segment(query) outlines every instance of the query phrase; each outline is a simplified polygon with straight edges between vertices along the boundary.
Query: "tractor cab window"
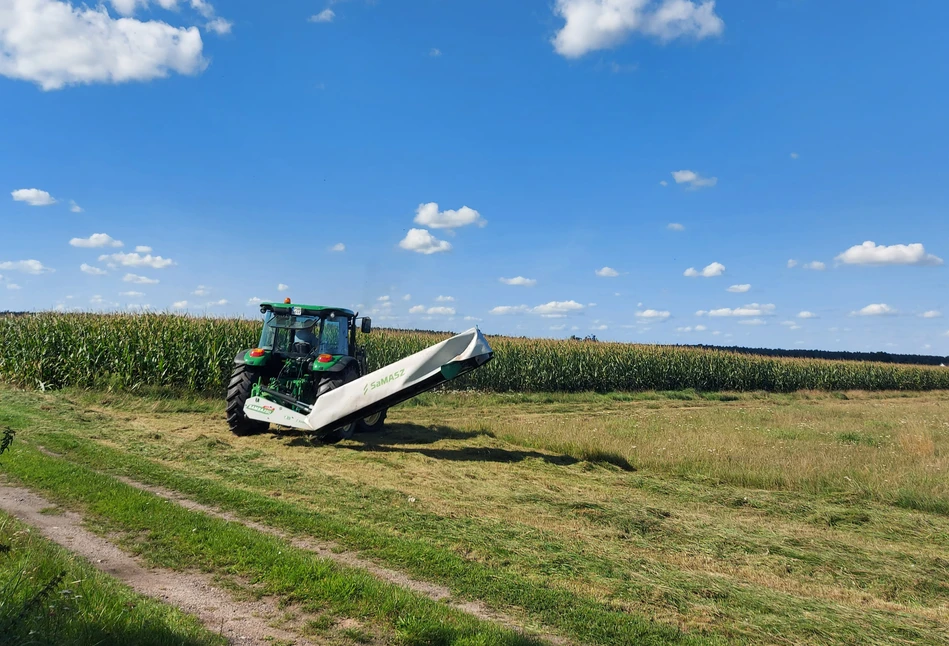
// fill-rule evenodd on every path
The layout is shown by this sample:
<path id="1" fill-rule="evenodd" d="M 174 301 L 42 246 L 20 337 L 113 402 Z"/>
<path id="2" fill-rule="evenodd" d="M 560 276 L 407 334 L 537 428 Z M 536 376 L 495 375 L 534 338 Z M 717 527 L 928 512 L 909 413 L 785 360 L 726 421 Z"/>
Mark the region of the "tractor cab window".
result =
<path id="1" fill-rule="evenodd" d="M 319 334 L 319 329 L 320 318 L 311 316 L 295 316 L 276 314 L 268 311 L 265 316 L 263 329 L 258 347 L 265 348 L 271 348 L 277 351 L 288 351 L 293 343 L 308 343 L 312 347 L 316 347 Z"/>
<path id="2" fill-rule="evenodd" d="M 332 317 L 324 320 L 320 346 L 320 353 L 339 355 L 348 355 L 348 319 L 344 317 Z"/>

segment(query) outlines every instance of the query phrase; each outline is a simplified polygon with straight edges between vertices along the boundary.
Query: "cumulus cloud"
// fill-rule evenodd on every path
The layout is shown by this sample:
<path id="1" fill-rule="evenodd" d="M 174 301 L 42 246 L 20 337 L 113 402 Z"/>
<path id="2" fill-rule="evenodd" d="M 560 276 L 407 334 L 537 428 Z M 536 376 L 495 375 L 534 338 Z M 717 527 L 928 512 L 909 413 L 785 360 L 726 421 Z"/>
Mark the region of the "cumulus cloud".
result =
<path id="1" fill-rule="evenodd" d="M 851 312 L 851 315 L 866 316 L 873 316 L 892 315 L 897 313 L 897 310 L 885 304 L 881 303 L 879 304 L 870 304 L 857 311 Z"/>
<path id="2" fill-rule="evenodd" d="M 707 278 L 720 276 L 726 269 L 724 265 L 717 262 L 713 262 L 705 267 L 700 271 L 699 271 L 692 267 L 689 268 L 682 274 L 687 277 L 705 277 Z"/>
<path id="3" fill-rule="evenodd" d="M 225 299 L 221 299 L 219 300 L 206 303 L 208 307 L 223 306 L 230 304 L 228 303 L 230 302 Z"/>
<path id="4" fill-rule="evenodd" d="M 744 293 L 749 291 L 752 285 L 748 284 L 736 284 L 728 287 L 726 291 L 733 293 Z"/>
<path id="5" fill-rule="evenodd" d="M 498 306 L 491 309 L 489 313 L 493 315 L 522 314 L 529 312 L 530 308 L 525 305 L 519 305 L 517 306 Z"/>
<path id="6" fill-rule="evenodd" d="M 814 313 L 809 311 L 802 311 L 798 313 L 797 317 L 803 319 L 808 319 L 815 318 L 818 316 Z"/>
<path id="7" fill-rule="evenodd" d="M 122 241 L 114 239 L 106 233 L 95 233 L 87 238 L 73 238 L 68 242 L 71 246 L 83 248 L 113 247 L 116 248 L 124 246 Z"/>
<path id="8" fill-rule="evenodd" d="M 455 298 L 451 296 L 439 295 L 441 296 L 436 297 L 435 301 L 438 302 L 452 302 L 456 299 Z"/>
<path id="9" fill-rule="evenodd" d="M 663 42 L 685 37 L 699 39 L 720 35 L 724 29 L 724 22 L 715 12 L 715 0 L 555 0 L 554 13 L 564 20 L 564 24 L 551 41 L 557 53 L 567 58 L 577 58 L 592 51 L 607 49 L 620 44 L 632 34 L 636 33 L 657 38 Z"/>
<path id="10" fill-rule="evenodd" d="M 739 324 L 759 326 L 757 325 L 764 325 L 767 323 L 763 319 L 757 318 L 752 319 L 748 319 L 742 320 L 738 322 Z"/>
<path id="11" fill-rule="evenodd" d="M 283 283 L 279 283 L 277 286 L 277 291 L 282 292 L 289 290 L 290 288 L 289 286 Z"/>
<path id="12" fill-rule="evenodd" d="M 537 283 L 536 279 L 532 279 L 521 276 L 517 276 L 512 278 L 499 278 L 500 282 L 507 285 L 532 287 Z"/>
<path id="13" fill-rule="evenodd" d="M 441 50 L 437 48 L 432 48 L 429 52 L 429 56 L 434 57 L 440 57 L 442 54 Z"/>
<path id="14" fill-rule="evenodd" d="M 455 309 L 451 307 L 439 306 L 435 307 L 427 308 L 426 313 L 429 315 L 438 315 L 449 316 L 455 314 Z"/>
<path id="15" fill-rule="evenodd" d="M 942 317 L 942 312 L 935 310 L 928 310 L 930 311 L 923 312 L 920 316 L 923 318 L 938 318 Z"/>
<path id="16" fill-rule="evenodd" d="M 703 310 L 696 311 L 696 315 L 701 316 L 707 315 L 711 317 L 752 317 L 772 315 L 775 309 L 775 304 L 764 304 L 752 303 L 738 308 L 720 308 L 707 311 Z"/>
<path id="17" fill-rule="evenodd" d="M 188 307 L 188 301 L 186 300 L 180 300 L 182 301 L 177 301 L 172 304 L 174 305 L 172 305 L 174 309 L 183 309 Z"/>
<path id="18" fill-rule="evenodd" d="M 428 255 L 436 253 L 447 252 L 452 249 L 452 245 L 447 241 L 438 239 L 425 229 L 412 228 L 407 232 L 406 236 L 398 245 L 404 249 Z"/>
<path id="19" fill-rule="evenodd" d="M 477 211 L 466 206 L 462 206 L 458 211 L 452 210 L 439 211 L 437 202 L 420 204 L 413 222 L 420 225 L 434 229 L 452 229 L 474 224 L 483 228 L 487 223 Z"/>
<path id="20" fill-rule="evenodd" d="M 827 268 L 824 262 L 818 261 L 811 261 L 811 262 L 804 264 L 802 268 L 809 270 L 823 271 Z"/>
<path id="21" fill-rule="evenodd" d="M 329 23 L 333 21 L 335 17 L 335 13 L 331 8 L 326 8 L 320 12 L 311 16 L 308 20 L 309 22 L 320 23 Z"/>
<path id="22" fill-rule="evenodd" d="M 145 295 L 143 292 L 135 291 L 125 291 L 120 293 L 120 295 L 132 298 L 137 298 L 141 297 Z"/>
<path id="23" fill-rule="evenodd" d="M 7 283 L 5 287 L 9 290 L 18 290 L 22 288 L 17 284 L 13 283 Z"/>
<path id="24" fill-rule="evenodd" d="M 377 301 L 382 302 L 386 302 L 390 300 L 390 296 L 388 295 L 384 295 L 377 298 Z"/>
<path id="25" fill-rule="evenodd" d="M 263 299 L 255 296 L 254 297 L 250 297 L 248 300 L 247 305 L 257 305 L 263 302 Z"/>
<path id="26" fill-rule="evenodd" d="M 652 309 L 648 309 L 635 312 L 636 317 L 644 319 L 664 320 L 668 319 L 672 314 L 668 311 L 660 311 Z"/>
<path id="27" fill-rule="evenodd" d="M 904 265 L 935 266 L 943 264 L 943 260 L 935 255 L 926 253 L 923 244 L 919 243 L 889 245 L 891 246 L 877 245 L 870 240 L 852 247 L 835 257 L 835 260 L 844 264 L 869 265 Z"/>
<path id="28" fill-rule="evenodd" d="M 667 225 L 667 229 L 674 231 L 682 231 L 685 229 L 684 225 L 683 225 L 679 223 L 670 223 Z"/>
<path id="29" fill-rule="evenodd" d="M 616 277 L 620 274 L 618 271 L 608 266 L 605 266 L 595 271 L 595 274 L 600 277 Z"/>
<path id="30" fill-rule="evenodd" d="M 79 213 L 83 212 L 83 210 L 74 200 L 70 200 L 70 211 L 74 213 Z"/>
<path id="31" fill-rule="evenodd" d="M 141 21 L 130 17 L 112 18 L 104 6 L 76 6 L 60 0 L 17 0 L 14 8 L 0 9 L 0 75 L 35 83 L 45 90 L 56 90 L 70 84 L 119 83 L 167 77 L 171 72 L 192 75 L 203 71 L 207 64 L 202 54 L 203 43 L 197 27 L 175 27 L 158 20 Z M 190 4 L 204 13 L 209 11 L 209 5 L 201 0 L 192 0 Z"/>
<path id="32" fill-rule="evenodd" d="M 426 311 L 426 307 L 422 305 L 417 305 L 410 308 L 409 311 L 410 314 L 416 314 L 425 313 Z"/>
<path id="33" fill-rule="evenodd" d="M 561 316 L 584 309 L 583 305 L 572 300 L 567 301 L 552 301 L 542 305 L 539 305 L 531 309 L 532 313 L 548 317 L 557 316 Z"/>
<path id="34" fill-rule="evenodd" d="M 688 333 L 693 331 L 700 332 L 705 331 L 707 328 L 703 325 L 698 325 L 694 326 L 677 327 L 675 331 L 680 332 Z"/>
<path id="35" fill-rule="evenodd" d="M 80 266 L 81 271 L 88 274 L 98 276 L 107 274 L 106 270 L 84 263 L 83 262 Z"/>
<path id="36" fill-rule="evenodd" d="M 33 259 L 27 260 L 0 262 L 0 270 L 4 270 L 19 271 L 24 273 L 36 275 L 53 272 L 54 270 L 43 265 L 40 261 Z"/>
<path id="37" fill-rule="evenodd" d="M 149 246 L 143 245 L 139 245 L 135 247 L 134 251 L 138 253 L 148 254 L 154 250 Z"/>
<path id="38" fill-rule="evenodd" d="M 123 281 L 136 284 L 156 284 L 160 282 L 158 279 L 154 279 L 143 276 L 137 275 L 132 273 L 128 273 L 123 277 Z"/>
<path id="39" fill-rule="evenodd" d="M 718 177 L 705 177 L 691 170 L 679 170 L 671 173 L 676 184 L 686 184 L 688 188 L 693 190 L 708 187 L 714 187 L 717 183 Z"/>
<path id="40" fill-rule="evenodd" d="M 346 248 L 345 244 L 341 242 L 337 243 L 331 247 L 330 246 L 330 251 L 335 252 L 344 252 Z"/>
<path id="41" fill-rule="evenodd" d="M 54 204 L 58 201 L 46 191 L 34 188 L 18 189 L 11 192 L 14 201 L 24 202 L 31 206 L 46 206 Z M 4 42 L 4 14 L 2 9 L 0 9 L 0 51 Z M 0 75 L 4 75 L 4 69 L 6 58 L 0 55 Z"/>
<path id="42" fill-rule="evenodd" d="M 203 285 L 199 285 L 192 293 L 192 295 L 201 296 L 205 296 L 210 293 L 207 287 Z"/>
<path id="43" fill-rule="evenodd" d="M 791 269 L 792 268 L 796 267 L 798 265 L 798 261 L 793 259 L 789 259 L 787 262 L 787 268 Z"/>
<path id="44" fill-rule="evenodd" d="M 130 253 L 117 253 L 100 255 L 98 260 L 107 262 L 112 266 L 120 265 L 130 267 L 149 267 L 155 269 L 161 269 L 175 264 L 173 260 L 147 254 L 143 255 L 136 252 Z"/>

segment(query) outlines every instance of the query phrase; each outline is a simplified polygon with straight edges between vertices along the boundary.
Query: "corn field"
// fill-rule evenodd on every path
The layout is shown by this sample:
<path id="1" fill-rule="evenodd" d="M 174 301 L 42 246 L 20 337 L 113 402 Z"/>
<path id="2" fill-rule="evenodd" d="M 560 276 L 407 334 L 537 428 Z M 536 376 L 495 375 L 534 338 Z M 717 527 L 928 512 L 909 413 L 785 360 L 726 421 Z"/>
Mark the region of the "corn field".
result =
<path id="1" fill-rule="evenodd" d="M 710 349 L 496 337 L 487 337 L 495 352 L 495 360 L 452 383 L 452 387 L 500 391 L 547 392 L 673 390 L 790 392 L 803 389 L 925 390 L 949 388 L 949 368 L 810 359 L 757 357 Z M 182 388 L 204 393 L 221 393 L 226 385 L 236 353 L 257 343 L 261 323 L 256 320 L 199 318 L 164 314 L 69 314 L 43 313 L 0 317 L 0 379 L 23 386 L 46 388 L 78 387 L 132 390 L 145 386 Z M 392 362 L 446 338 L 446 334 L 378 330 L 361 337 L 372 370 Z"/>

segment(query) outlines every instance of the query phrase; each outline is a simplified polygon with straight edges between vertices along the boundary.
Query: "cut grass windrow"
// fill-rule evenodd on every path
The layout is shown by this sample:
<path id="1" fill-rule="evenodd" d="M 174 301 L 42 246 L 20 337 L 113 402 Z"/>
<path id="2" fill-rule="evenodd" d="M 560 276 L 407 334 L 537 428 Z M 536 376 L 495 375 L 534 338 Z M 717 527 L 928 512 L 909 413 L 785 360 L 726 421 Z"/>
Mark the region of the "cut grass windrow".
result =
<path id="1" fill-rule="evenodd" d="M 33 448 L 20 445 L 5 465 L 5 471 L 27 486 L 44 492 L 51 498 L 67 506 L 80 508 L 97 531 L 119 533 L 119 543 L 157 566 L 176 569 L 194 568 L 252 580 L 259 592 L 276 595 L 289 603 L 298 603 L 304 612 L 318 613 L 325 612 L 371 622 L 404 644 L 490 644 L 520 646 L 538 643 L 535 639 L 489 624 L 389 584 L 383 583 L 363 572 L 339 566 L 279 539 L 239 525 L 194 512 L 79 465 L 48 456 Z"/>

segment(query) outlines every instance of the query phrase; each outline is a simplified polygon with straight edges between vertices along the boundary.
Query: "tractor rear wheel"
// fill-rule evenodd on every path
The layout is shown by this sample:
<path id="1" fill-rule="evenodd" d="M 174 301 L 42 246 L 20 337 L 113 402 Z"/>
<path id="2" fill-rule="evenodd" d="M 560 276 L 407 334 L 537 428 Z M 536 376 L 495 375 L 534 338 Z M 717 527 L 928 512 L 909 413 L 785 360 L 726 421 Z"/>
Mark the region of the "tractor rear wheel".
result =
<path id="1" fill-rule="evenodd" d="M 357 378 L 358 372 L 352 369 L 347 369 L 342 372 L 326 378 L 319 385 L 317 391 L 317 402 L 320 396 L 337 388 Z M 335 444 L 342 440 L 351 438 L 358 422 L 350 422 L 350 423 L 322 434 L 319 438 L 322 443 L 329 444 Z"/>
<path id="2" fill-rule="evenodd" d="M 269 423 L 250 419 L 244 413 L 244 404 L 250 396 L 252 387 L 257 381 L 259 376 L 253 368 L 241 364 L 235 366 L 228 386 L 226 400 L 226 413 L 228 426 L 232 433 L 239 436 L 247 436 L 265 432 L 269 428 Z"/>

